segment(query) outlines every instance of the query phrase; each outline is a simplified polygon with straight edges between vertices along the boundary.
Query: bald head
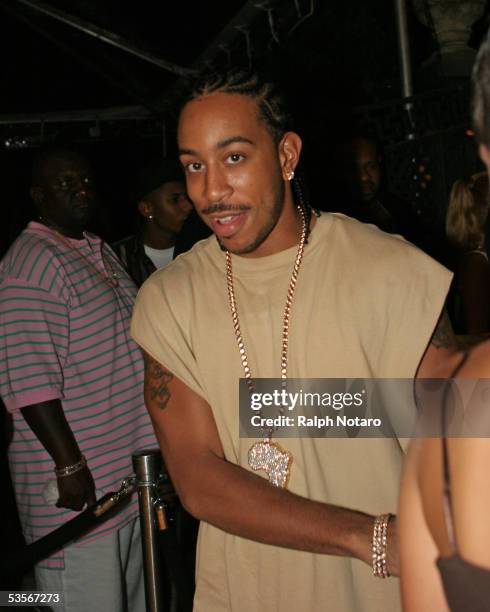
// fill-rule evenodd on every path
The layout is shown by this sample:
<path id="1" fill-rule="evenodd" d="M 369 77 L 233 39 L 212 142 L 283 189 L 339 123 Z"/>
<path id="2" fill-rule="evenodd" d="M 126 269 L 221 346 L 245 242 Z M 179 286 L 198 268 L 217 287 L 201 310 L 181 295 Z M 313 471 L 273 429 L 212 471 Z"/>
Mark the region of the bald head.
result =
<path id="1" fill-rule="evenodd" d="M 93 215 L 95 206 L 95 188 L 92 169 L 89 164 L 78 152 L 67 149 L 51 149 L 41 153 L 34 162 L 32 172 L 31 196 L 36 205 L 41 219 L 45 224 L 70 237 L 81 238 L 84 230 Z"/>

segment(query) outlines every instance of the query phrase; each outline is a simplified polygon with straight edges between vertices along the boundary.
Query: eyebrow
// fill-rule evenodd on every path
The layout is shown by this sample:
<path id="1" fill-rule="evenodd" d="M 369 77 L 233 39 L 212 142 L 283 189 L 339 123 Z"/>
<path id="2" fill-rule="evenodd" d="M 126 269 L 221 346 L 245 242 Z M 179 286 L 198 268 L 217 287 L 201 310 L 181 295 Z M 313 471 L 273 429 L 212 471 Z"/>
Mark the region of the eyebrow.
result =
<path id="1" fill-rule="evenodd" d="M 249 144 L 255 147 L 255 143 L 251 140 L 245 137 L 236 135 L 238 136 L 232 136 L 223 140 L 218 142 L 217 147 L 219 149 L 225 148 L 231 144 L 240 143 L 244 143 Z"/>
<path id="2" fill-rule="evenodd" d="M 216 148 L 221 149 L 225 148 L 231 144 L 240 143 L 251 144 L 249 145 L 255 146 L 255 143 L 251 140 L 247 138 L 242 136 L 236 135 L 237 136 L 232 136 L 218 142 Z M 179 155 L 197 155 L 196 151 L 192 149 L 180 148 L 179 151 Z"/>

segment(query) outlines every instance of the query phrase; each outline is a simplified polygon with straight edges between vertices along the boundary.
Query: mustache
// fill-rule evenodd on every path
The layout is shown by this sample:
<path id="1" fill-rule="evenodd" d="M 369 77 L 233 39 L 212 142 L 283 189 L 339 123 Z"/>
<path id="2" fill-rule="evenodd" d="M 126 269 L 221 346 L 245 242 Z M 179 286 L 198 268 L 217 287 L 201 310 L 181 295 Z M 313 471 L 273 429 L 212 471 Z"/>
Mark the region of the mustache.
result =
<path id="1" fill-rule="evenodd" d="M 201 214 L 209 214 L 217 212 L 240 212 L 250 210 L 251 206 L 244 204 L 235 205 L 231 204 L 223 203 L 215 203 L 201 210 Z"/>

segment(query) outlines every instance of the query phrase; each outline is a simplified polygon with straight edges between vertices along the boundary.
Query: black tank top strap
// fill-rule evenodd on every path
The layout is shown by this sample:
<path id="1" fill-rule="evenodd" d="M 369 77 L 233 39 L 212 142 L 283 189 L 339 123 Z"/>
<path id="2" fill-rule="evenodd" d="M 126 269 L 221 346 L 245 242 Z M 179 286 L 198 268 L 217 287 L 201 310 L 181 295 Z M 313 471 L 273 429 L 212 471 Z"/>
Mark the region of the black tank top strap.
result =
<path id="1" fill-rule="evenodd" d="M 443 475 L 444 479 L 443 494 L 443 504 L 444 516 L 449 542 L 453 552 L 458 552 L 458 548 L 457 539 L 454 527 L 450 472 L 446 432 L 447 425 L 446 420 L 448 393 L 451 386 L 450 381 L 455 378 L 467 360 L 469 353 L 465 352 L 462 358 L 450 375 L 445 387 L 443 394 L 441 412 L 441 429 L 443 457 Z"/>

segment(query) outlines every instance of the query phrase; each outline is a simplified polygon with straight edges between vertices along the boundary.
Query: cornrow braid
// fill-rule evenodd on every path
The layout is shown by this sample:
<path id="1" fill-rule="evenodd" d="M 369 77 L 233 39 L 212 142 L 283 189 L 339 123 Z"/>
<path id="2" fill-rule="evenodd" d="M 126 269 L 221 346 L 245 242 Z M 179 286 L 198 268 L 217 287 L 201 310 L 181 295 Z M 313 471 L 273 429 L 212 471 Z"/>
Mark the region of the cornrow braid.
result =
<path id="1" fill-rule="evenodd" d="M 253 99 L 257 104 L 260 119 L 266 124 L 275 142 L 279 142 L 285 132 L 293 129 L 293 122 L 292 117 L 287 108 L 283 94 L 279 90 L 277 85 L 262 78 L 259 73 L 251 70 L 237 68 L 221 73 L 210 71 L 201 73 L 193 82 L 189 83 L 179 105 L 179 112 L 189 102 L 197 98 L 217 92 L 223 93 L 244 95 Z"/>
<path id="2" fill-rule="evenodd" d="M 302 171 L 297 169 L 295 176 L 292 181 L 292 185 L 295 202 L 302 210 L 304 213 L 307 231 L 306 240 L 306 244 L 308 243 L 308 239 L 310 232 L 310 228 L 312 213 L 312 208 L 306 192 L 307 192 Z"/>

